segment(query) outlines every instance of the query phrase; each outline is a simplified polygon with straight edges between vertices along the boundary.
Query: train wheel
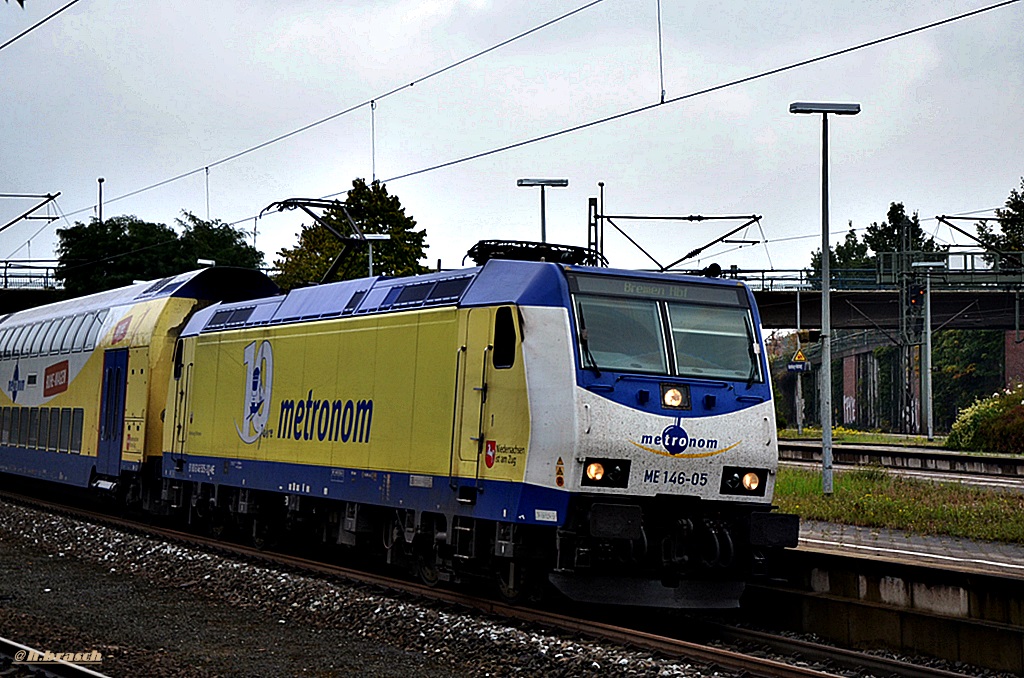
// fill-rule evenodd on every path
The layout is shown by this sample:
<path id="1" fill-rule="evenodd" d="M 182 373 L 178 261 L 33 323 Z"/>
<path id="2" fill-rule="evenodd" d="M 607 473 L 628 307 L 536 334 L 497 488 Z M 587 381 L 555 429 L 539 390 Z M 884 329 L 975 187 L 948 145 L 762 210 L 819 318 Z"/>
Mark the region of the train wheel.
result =
<path id="1" fill-rule="evenodd" d="M 509 561 L 505 563 L 499 563 L 497 568 L 496 577 L 498 592 L 502 600 L 511 604 L 519 604 L 525 600 L 529 592 L 525 566 L 521 562 Z"/>
<path id="2" fill-rule="evenodd" d="M 439 572 L 436 564 L 436 560 L 433 557 L 421 555 L 417 557 L 416 566 L 416 574 L 419 580 L 424 584 L 431 587 L 437 586 L 440 579 Z"/>

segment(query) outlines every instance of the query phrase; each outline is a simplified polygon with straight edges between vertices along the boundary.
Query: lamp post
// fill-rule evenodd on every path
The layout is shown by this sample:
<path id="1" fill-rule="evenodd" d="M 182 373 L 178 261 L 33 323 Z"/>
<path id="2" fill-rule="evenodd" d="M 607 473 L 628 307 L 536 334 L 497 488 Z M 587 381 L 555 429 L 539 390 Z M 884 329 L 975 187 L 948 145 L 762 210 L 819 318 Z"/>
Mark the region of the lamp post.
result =
<path id="1" fill-rule="evenodd" d="M 915 262 L 911 264 L 912 268 L 925 268 L 926 276 L 925 301 L 925 319 L 924 328 L 925 342 L 924 353 L 922 357 L 922 378 L 924 395 L 927 438 L 930 441 L 934 440 L 932 373 L 932 320 L 931 297 L 931 275 L 932 269 L 945 267 L 942 262 L 927 261 L 929 262 Z"/>
<path id="2" fill-rule="evenodd" d="M 526 178 L 517 180 L 517 186 L 522 187 L 535 187 L 539 186 L 541 190 L 540 196 L 541 214 L 541 242 L 547 242 L 546 238 L 545 187 L 568 187 L 568 179 L 528 179 Z"/>
<path id="3" fill-rule="evenodd" d="M 390 234 L 364 234 L 364 238 L 368 241 L 368 252 L 369 272 L 369 276 L 373 277 L 373 241 L 387 241 L 391 239 Z"/>
<path id="4" fill-rule="evenodd" d="M 103 219 L 103 205 L 102 190 L 102 186 L 105 180 L 102 176 L 97 179 L 98 185 L 98 220 L 102 225 Z"/>
<path id="5" fill-rule="evenodd" d="M 830 113 L 838 115 L 856 115 L 862 110 L 859 103 L 819 103 L 793 102 L 789 108 L 791 114 L 821 114 L 822 118 L 822 247 L 821 251 L 822 273 L 822 307 L 821 318 L 822 364 L 820 375 L 820 415 L 822 430 L 823 493 L 829 495 L 833 493 L 832 455 L 832 418 L 831 367 L 830 270 L 828 168 L 828 117 Z"/>

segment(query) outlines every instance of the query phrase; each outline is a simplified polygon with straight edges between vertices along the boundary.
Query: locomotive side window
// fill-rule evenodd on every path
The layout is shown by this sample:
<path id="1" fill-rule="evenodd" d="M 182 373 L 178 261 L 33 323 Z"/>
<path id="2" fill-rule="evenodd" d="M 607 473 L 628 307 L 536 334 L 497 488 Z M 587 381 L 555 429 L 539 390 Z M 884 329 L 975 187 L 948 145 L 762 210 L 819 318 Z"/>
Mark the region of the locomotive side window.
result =
<path id="1" fill-rule="evenodd" d="M 495 369 L 509 369 L 514 365 L 516 351 L 517 335 L 511 307 L 501 307 L 496 311 L 495 321 L 492 362 Z"/>

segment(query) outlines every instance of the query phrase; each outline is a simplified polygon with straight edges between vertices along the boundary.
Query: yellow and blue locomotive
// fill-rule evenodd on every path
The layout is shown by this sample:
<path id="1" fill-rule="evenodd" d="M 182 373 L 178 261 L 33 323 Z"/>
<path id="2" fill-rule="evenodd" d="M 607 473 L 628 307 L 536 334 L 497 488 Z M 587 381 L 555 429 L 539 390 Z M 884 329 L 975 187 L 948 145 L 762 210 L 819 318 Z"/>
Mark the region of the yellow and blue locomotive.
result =
<path id="1" fill-rule="evenodd" d="M 215 269 L 183 276 L 169 293 L 135 287 L 10 316 L 0 324 L 0 352 L 7 332 L 64 317 L 75 307 L 83 313 L 66 360 L 51 340 L 46 357 L 4 357 L 2 367 L 11 385 L 4 400 L 0 470 L 109 490 L 151 512 L 179 512 L 214 529 L 242 529 L 260 541 L 280 531 L 382 554 L 389 562 L 409 564 L 426 582 L 492 576 L 509 598 L 547 581 L 571 598 L 601 603 L 681 607 L 735 607 L 745 582 L 772 549 L 797 545 L 797 519 L 771 512 L 777 453 L 772 393 L 753 295 L 734 281 L 495 258 L 478 267 L 406 278 L 366 278 L 274 294 L 269 280 Z M 49 375 L 60 362 L 68 362 L 65 392 L 48 391 Z M 67 444 L 62 437 L 69 409 Z M 31 371 L 36 381 L 20 385 Z"/>

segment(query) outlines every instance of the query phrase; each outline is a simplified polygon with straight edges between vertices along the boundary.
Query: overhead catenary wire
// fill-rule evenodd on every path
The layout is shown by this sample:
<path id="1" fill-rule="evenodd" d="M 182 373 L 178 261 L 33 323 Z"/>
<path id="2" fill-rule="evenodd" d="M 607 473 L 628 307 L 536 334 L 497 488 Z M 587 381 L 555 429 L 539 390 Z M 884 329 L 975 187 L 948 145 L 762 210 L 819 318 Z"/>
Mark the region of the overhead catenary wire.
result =
<path id="1" fill-rule="evenodd" d="M 57 16 L 78 2 L 80 0 L 72 0 L 62 7 L 15 36 L 0 44 L 0 50 L 2 50 Z"/>
<path id="2" fill-rule="evenodd" d="M 558 137 L 649 111 L 664 105 L 673 104 L 820 62 L 955 22 L 1016 3 L 1021 0 L 1005 0 L 1000 2 L 868 41 L 751 75 L 652 103 L 527 139 L 393 176 L 381 181 L 388 183 L 438 170 Z M 199 168 L 110 199 L 109 204 L 165 185 L 256 151 L 363 107 L 434 77 L 596 5 L 604 0 L 595 0 L 556 18 L 408 83 L 394 88 L 383 94 L 347 108 L 334 114 Z M 232 226 L 254 219 L 255 214 L 230 222 Z M 345 190 L 322 196 L 326 198 L 347 194 Z M 68 213 L 74 215 L 94 208 L 90 206 Z"/>
<path id="3" fill-rule="evenodd" d="M 404 84 L 395 87 L 385 92 L 320 119 L 205 165 L 144 187 L 106 200 L 107 205 L 166 185 L 232 161 L 368 106 L 375 106 L 375 103 L 447 72 L 573 16 L 605 1 L 603 0 L 592 0 L 585 4 L 518 34 Z M 93 209 L 95 204 L 68 213 L 74 215 Z M 249 217 L 240 221 L 245 221 L 253 217 Z"/>

